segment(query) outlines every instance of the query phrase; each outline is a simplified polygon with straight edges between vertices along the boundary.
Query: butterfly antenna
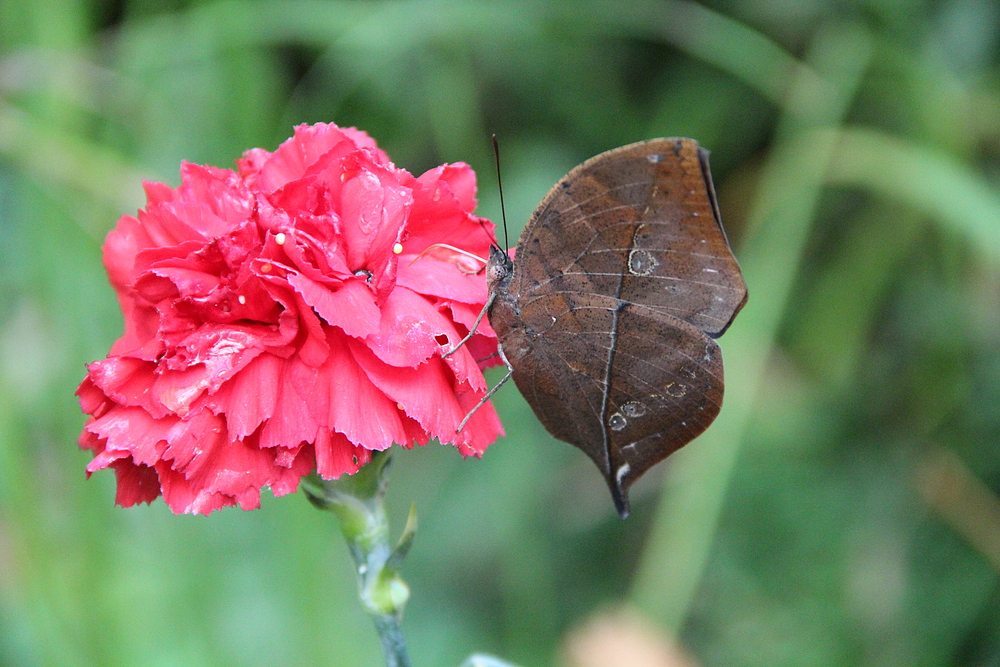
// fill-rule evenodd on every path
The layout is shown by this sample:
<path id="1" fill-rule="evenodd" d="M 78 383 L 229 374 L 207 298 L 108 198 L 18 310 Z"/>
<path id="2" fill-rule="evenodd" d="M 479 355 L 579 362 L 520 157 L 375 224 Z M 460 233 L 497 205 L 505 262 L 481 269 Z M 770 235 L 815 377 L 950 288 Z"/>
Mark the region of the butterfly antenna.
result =
<path id="1" fill-rule="evenodd" d="M 505 240 L 505 249 L 509 247 L 509 243 L 506 220 L 500 168 L 500 158 L 497 137 L 495 133 L 492 136 L 493 149 L 494 151 L 500 201 Z"/>

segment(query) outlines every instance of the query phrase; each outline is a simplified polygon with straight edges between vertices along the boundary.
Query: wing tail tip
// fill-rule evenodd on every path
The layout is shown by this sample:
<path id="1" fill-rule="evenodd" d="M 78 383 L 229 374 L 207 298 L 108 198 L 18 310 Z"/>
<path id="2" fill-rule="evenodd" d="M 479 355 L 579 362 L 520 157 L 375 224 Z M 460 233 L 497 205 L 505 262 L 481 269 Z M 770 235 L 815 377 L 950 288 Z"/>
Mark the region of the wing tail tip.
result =
<path id="1" fill-rule="evenodd" d="M 627 489 L 621 487 L 619 483 L 612 481 L 610 488 L 613 502 L 619 515 L 623 520 L 628 518 L 630 511 L 630 505 L 628 497 Z"/>

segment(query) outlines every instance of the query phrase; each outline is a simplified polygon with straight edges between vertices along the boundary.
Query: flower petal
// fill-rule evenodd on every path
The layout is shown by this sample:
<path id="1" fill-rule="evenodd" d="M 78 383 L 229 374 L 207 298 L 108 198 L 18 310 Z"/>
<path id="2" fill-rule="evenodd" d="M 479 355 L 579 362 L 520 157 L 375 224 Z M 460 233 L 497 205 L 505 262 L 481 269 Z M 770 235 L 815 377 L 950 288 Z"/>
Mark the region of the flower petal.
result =
<path id="1" fill-rule="evenodd" d="M 171 468 L 182 472 L 189 476 L 203 468 L 209 458 L 209 454 L 227 439 L 224 420 L 204 408 L 183 419 L 168 418 L 172 422 L 166 436 L 167 446 L 160 459 L 172 461 Z"/>
<path id="2" fill-rule="evenodd" d="M 315 445 L 316 471 L 323 479 L 335 479 L 344 474 L 353 474 L 370 461 L 372 451 L 353 444 L 344 434 L 321 429 Z"/>
<path id="3" fill-rule="evenodd" d="M 461 199 L 452 190 L 449 180 L 435 180 L 436 171 L 432 170 L 419 178 L 413 193 L 414 202 L 407 226 L 407 236 L 405 247 L 407 253 L 420 254 L 433 245 L 442 243 L 461 248 L 481 257 L 487 257 L 489 245 L 495 242 L 495 227 L 490 221 L 471 214 L 464 204 L 474 200 L 474 192 L 460 191 Z M 462 188 L 468 187 L 460 184 L 463 179 L 456 179 L 456 185 Z"/>
<path id="4" fill-rule="evenodd" d="M 88 374 L 78 387 L 76 394 L 79 398 L 81 409 L 86 414 L 92 415 L 96 418 L 103 416 L 113 404 L 101 389 L 97 387 L 90 375 Z"/>
<path id="5" fill-rule="evenodd" d="M 260 437 L 260 446 L 264 448 L 295 447 L 304 442 L 309 443 L 315 440 L 321 422 L 313 414 L 315 403 L 310 394 L 310 389 L 314 384 L 319 371 L 296 358 L 282 362 L 273 414 L 263 426 Z"/>
<path id="6" fill-rule="evenodd" d="M 346 249 L 348 266 L 353 272 L 366 271 L 373 275 L 376 289 L 380 293 L 394 281 L 397 257 L 393 249 L 402 236 L 404 224 L 413 201 L 411 192 L 398 184 L 395 178 L 386 170 L 365 164 L 357 174 L 345 181 L 341 192 L 340 210 Z"/>
<path id="7" fill-rule="evenodd" d="M 365 340 L 369 348 L 383 361 L 392 366 L 402 366 L 415 367 L 435 355 L 439 356 L 455 347 L 465 335 L 456 329 L 454 322 L 443 316 L 427 299 L 404 288 L 396 288 L 383 304 L 380 329 L 377 334 L 370 336 Z M 486 389 L 485 381 L 475 359 L 465 345 L 447 358 L 446 362 L 461 382 L 468 381 L 475 390 L 482 391 Z"/>
<path id="8" fill-rule="evenodd" d="M 155 374 L 156 365 L 152 362 L 128 357 L 110 357 L 106 359 L 88 365 L 89 378 L 104 395 L 119 404 L 126 406 L 139 406 L 156 418 L 162 417 L 168 414 L 169 410 L 163 406 L 161 402 L 155 399 L 151 392 L 154 383 L 157 378 Z M 90 410 L 84 410 L 91 414 L 97 414 Z"/>
<path id="9" fill-rule="evenodd" d="M 163 455 L 167 446 L 167 439 L 176 418 L 155 419 L 143 409 L 138 407 L 116 407 L 102 417 L 94 420 L 86 426 L 86 430 L 104 441 L 104 451 L 118 458 L 125 454 L 137 464 L 154 465 Z M 105 466 L 101 465 L 93 468 L 88 466 L 88 471 L 92 472 Z"/>
<path id="10" fill-rule="evenodd" d="M 420 185 L 432 192 L 431 196 L 434 201 L 434 188 L 439 187 L 446 190 L 457 203 L 460 210 L 471 214 L 476 209 L 476 177 L 474 172 L 468 164 L 461 162 L 449 164 L 445 164 L 427 171 L 417 179 Z M 444 193 L 439 193 L 438 200 Z"/>
<path id="11" fill-rule="evenodd" d="M 346 280 L 337 290 L 330 289 L 311 280 L 302 274 L 293 272 L 287 275 L 288 283 L 301 294 L 303 301 L 314 309 L 327 324 L 340 327 L 347 334 L 354 337 L 364 337 L 379 331 L 380 312 L 373 293 L 363 279 Z"/>
<path id="12" fill-rule="evenodd" d="M 420 257 L 403 254 L 400 259 L 397 275 L 397 285 L 406 287 L 420 294 L 471 304 L 483 304 L 489 293 L 486 288 L 484 274 L 466 273 L 454 262 L 425 255 Z"/>
<path id="13" fill-rule="evenodd" d="M 215 413 L 225 416 L 229 439 L 243 439 L 256 431 L 262 423 L 273 416 L 281 385 L 283 364 L 288 363 L 272 354 L 261 354 L 254 359 L 206 401 L 205 405 Z"/>
<path id="14" fill-rule="evenodd" d="M 374 141 L 365 133 L 353 128 L 340 128 L 332 124 L 318 123 L 314 125 L 300 125 L 295 127 L 293 137 L 287 140 L 272 154 L 257 150 L 244 154 L 244 159 L 238 162 L 242 174 L 254 177 L 253 181 L 258 188 L 271 193 L 292 180 L 298 178 L 323 155 L 342 142 L 349 142 L 353 147 L 369 149 L 376 154 L 384 155 L 377 149 Z"/>
<path id="15" fill-rule="evenodd" d="M 329 354 L 329 348 L 322 322 L 316 315 L 312 308 L 305 303 L 301 296 L 296 296 L 296 309 L 300 325 L 305 325 L 299 329 L 305 333 L 304 338 L 298 349 L 298 357 L 308 365 L 316 367 L 322 364 L 327 358 Z"/>
<path id="16" fill-rule="evenodd" d="M 456 432 L 458 426 L 482 393 L 470 390 L 456 391 L 450 371 L 444 361 L 434 357 L 416 368 L 395 367 L 385 364 L 359 342 L 352 340 L 349 345 L 354 357 L 376 387 L 401 405 L 406 415 L 415 419 L 428 434 L 446 444 L 455 444 L 464 455 L 481 453 L 500 431 L 499 419 L 490 403 L 483 404 L 460 434 Z"/>
<path id="17" fill-rule="evenodd" d="M 140 503 L 150 503 L 160 495 L 160 485 L 159 478 L 155 469 L 144 465 L 137 465 L 127 459 L 122 459 L 110 464 L 116 475 L 117 489 L 115 503 L 123 507 L 130 507 Z"/>
<path id="18" fill-rule="evenodd" d="M 320 423 L 346 436 L 351 442 L 371 450 L 383 450 L 395 443 L 405 442 L 406 434 L 402 424 L 400 411 L 395 402 L 371 382 L 368 376 L 358 364 L 352 352 L 353 348 L 349 342 L 354 340 L 332 329 L 329 336 L 331 353 L 326 363 L 319 369 L 310 393 L 310 406 Z"/>
<path id="19" fill-rule="evenodd" d="M 243 509 L 259 508 L 261 489 L 268 486 L 277 487 L 284 493 L 295 487 L 300 477 L 308 471 L 303 461 L 288 468 L 275 464 L 275 450 L 259 448 L 251 441 L 235 441 L 215 440 L 206 445 L 199 464 L 185 471 L 160 463 L 157 467 L 161 479 L 164 499 L 176 513 L 207 513 L 224 506 L 237 504 Z"/>

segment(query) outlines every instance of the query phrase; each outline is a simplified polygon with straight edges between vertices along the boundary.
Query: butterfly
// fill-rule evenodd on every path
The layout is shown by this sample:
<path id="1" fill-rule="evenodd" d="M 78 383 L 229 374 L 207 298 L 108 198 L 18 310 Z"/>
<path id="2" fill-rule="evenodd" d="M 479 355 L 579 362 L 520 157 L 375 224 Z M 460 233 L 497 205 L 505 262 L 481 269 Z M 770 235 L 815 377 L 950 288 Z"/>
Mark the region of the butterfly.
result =
<path id="1" fill-rule="evenodd" d="M 629 513 L 628 489 L 645 471 L 701 434 L 720 412 L 724 387 L 722 355 L 715 339 L 723 334 L 746 302 L 747 289 L 723 228 L 708 164 L 708 152 L 690 138 L 660 138 L 623 146 L 597 155 L 574 168 L 552 188 L 533 213 L 520 238 L 513 259 L 497 245 L 492 246 L 485 270 L 490 294 L 484 311 L 498 337 L 498 352 L 509 374 L 485 396 L 483 402 L 510 377 L 550 434 L 583 450 L 596 464 L 608 484 L 616 509 L 624 519 Z"/>

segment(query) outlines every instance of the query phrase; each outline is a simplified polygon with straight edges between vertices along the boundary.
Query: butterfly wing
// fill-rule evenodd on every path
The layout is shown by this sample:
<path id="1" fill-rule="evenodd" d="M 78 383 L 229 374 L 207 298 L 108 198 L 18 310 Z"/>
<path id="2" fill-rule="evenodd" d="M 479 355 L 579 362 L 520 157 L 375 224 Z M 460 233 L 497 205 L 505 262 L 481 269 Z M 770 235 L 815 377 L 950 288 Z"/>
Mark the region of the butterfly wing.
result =
<path id="1" fill-rule="evenodd" d="M 720 220 L 706 154 L 692 139 L 654 139 L 614 149 L 582 163 L 556 184 L 539 205 L 520 238 L 511 291 L 520 295 L 522 304 L 547 293 L 562 292 L 603 295 L 646 306 L 685 321 L 714 338 L 722 334 L 745 302 L 748 293 Z"/>
<path id="2" fill-rule="evenodd" d="M 606 479 L 617 508 L 624 517 L 628 514 L 628 487 L 648 469 L 704 431 L 719 413 L 723 394 L 723 370 L 720 350 L 715 341 L 681 320 L 639 305 L 607 302 L 595 304 L 593 298 L 562 294 L 544 296 L 533 301 L 522 314 L 535 325 L 510 330 L 501 345 L 512 366 L 514 381 L 547 430 L 557 438 L 578 446 L 593 460 Z"/>

